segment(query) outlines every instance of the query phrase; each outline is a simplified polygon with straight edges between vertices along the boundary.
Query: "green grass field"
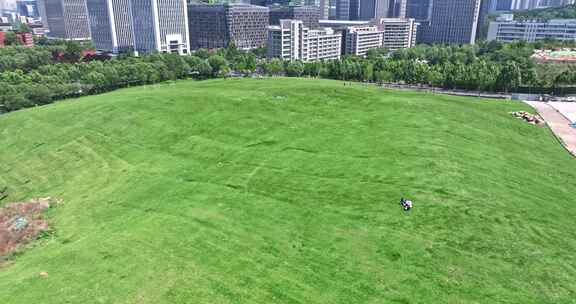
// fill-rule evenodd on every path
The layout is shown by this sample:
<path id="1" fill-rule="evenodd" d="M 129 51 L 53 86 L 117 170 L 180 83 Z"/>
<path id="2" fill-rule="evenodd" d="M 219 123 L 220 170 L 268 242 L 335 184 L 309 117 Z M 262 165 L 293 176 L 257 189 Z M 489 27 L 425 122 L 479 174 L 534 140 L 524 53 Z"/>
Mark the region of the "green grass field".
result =
<path id="1" fill-rule="evenodd" d="M 58 197 L 64 202 L 47 213 L 56 233 L 41 240 L 0 270 L 0 303 L 343 303 L 576 303 L 576 163 L 546 129 L 533 126 L 511 117 L 507 112 L 528 109 L 520 103 L 384 90 L 357 84 L 351 87 L 336 81 L 280 78 L 256 80 L 247 79 L 176 82 L 121 90 L 0 116 L 0 184 L 11 187 L 11 201 L 46 196 Z M 406 214 L 397 203 L 401 195 L 414 199 L 416 209 Z M 37 275 L 44 270 L 50 274 L 46 279 Z"/>

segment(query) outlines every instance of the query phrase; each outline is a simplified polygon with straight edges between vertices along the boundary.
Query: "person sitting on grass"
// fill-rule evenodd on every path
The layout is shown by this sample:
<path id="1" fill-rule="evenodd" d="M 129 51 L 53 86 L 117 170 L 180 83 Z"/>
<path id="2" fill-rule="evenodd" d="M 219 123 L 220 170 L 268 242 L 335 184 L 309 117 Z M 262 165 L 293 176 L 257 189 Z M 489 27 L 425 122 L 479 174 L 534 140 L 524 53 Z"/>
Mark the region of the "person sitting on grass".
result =
<path id="1" fill-rule="evenodd" d="M 409 211 L 413 206 L 413 202 L 411 200 L 407 200 L 403 198 L 401 198 L 400 202 L 404 210 L 405 211 Z"/>

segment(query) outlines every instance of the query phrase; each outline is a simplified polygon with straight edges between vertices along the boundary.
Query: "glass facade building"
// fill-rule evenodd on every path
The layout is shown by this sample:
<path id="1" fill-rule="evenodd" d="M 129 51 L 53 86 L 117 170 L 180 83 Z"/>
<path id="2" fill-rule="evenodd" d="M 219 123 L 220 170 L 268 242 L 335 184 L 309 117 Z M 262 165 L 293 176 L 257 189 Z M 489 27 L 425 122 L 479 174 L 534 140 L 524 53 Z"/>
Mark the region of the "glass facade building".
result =
<path id="1" fill-rule="evenodd" d="M 91 38 L 91 34 L 87 9 L 86 0 L 39 0 L 43 3 L 37 7 L 42 10 L 40 13 L 44 17 L 43 21 L 49 29 L 48 37 L 57 38 L 69 40 L 88 40 Z"/>
<path id="2" fill-rule="evenodd" d="M 155 52 L 165 52 L 183 54 L 189 53 L 188 24 L 185 0 L 87 0 L 94 43 L 97 49 L 108 52 L 117 53 L 125 51 L 133 52 L 140 54 Z"/>

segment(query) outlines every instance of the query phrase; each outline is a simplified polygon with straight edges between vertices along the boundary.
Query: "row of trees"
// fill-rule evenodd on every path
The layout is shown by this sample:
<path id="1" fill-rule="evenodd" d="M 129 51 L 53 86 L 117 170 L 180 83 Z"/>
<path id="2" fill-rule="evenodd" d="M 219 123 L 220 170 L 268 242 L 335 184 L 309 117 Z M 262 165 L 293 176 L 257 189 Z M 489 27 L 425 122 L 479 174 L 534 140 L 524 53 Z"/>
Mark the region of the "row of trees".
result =
<path id="1" fill-rule="evenodd" d="M 245 52 L 237 49 L 233 46 L 215 51 L 199 50 L 190 56 L 180 56 L 173 54 L 155 54 L 138 57 L 124 55 L 105 60 L 92 57 L 82 57 L 82 50 L 86 47 L 73 43 L 40 46 L 31 48 L 9 47 L 0 50 L 0 113 L 52 102 L 66 97 L 97 93 L 128 86 L 157 83 L 162 81 L 189 78 L 203 79 L 251 74 L 255 73 L 273 76 L 308 77 L 317 77 L 350 81 L 387 82 L 428 85 L 444 88 L 491 91 L 512 91 L 522 87 L 553 87 L 559 85 L 571 85 L 576 83 L 576 72 L 569 69 L 551 71 L 535 64 L 530 58 L 535 48 L 540 48 L 544 45 L 521 43 L 505 44 L 492 42 L 461 46 L 422 46 L 391 52 L 381 49 L 371 50 L 365 58 L 346 56 L 339 60 L 313 62 L 266 60 L 262 58 L 263 50 Z"/>
<path id="2" fill-rule="evenodd" d="M 551 87 L 557 84 L 556 77 L 539 77 L 537 66 L 530 57 L 536 48 L 542 45 L 522 43 L 504 44 L 496 42 L 475 45 L 455 46 L 433 46 L 421 45 L 414 48 L 400 50 L 390 53 L 382 49 L 370 50 L 366 58 L 354 57 L 345 57 L 339 60 L 320 62 L 282 62 L 278 60 L 272 60 L 262 64 L 262 70 L 269 75 L 303 76 L 374 82 L 389 82 L 426 85 L 451 89 L 457 89 L 491 91 L 512 91 L 524 86 L 529 87 Z M 575 83 L 563 81 L 563 85 Z"/>
<path id="3" fill-rule="evenodd" d="M 32 61 L 21 65 L 22 69 L 9 69 L 0 71 L 0 114 L 32 106 L 46 104 L 62 98 L 99 93 L 123 87 L 156 83 L 164 81 L 191 77 L 202 79 L 227 76 L 231 71 L 231 67 L 236 67 L 246 72 L 255 71 L 255 56 L 243 54 L 232 64 L 223 56 L 214 53 L 205 58 L 194 56 L 181 56 L 174 54 L 154 54 L 149 56 L 135 57 L 124 57 L 101 61 L 60 62 L 42 65 L 29 70 Z"/>

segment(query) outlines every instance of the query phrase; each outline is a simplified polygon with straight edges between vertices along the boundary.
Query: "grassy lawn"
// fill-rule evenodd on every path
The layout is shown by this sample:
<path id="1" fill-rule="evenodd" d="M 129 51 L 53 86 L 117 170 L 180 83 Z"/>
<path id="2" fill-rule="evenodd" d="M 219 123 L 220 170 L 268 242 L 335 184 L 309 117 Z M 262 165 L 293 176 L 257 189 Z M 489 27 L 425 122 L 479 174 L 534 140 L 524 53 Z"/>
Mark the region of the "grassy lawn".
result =
<path id="1" fill-rule="evenodd" d="M 278 78 L 257 80 L 250 79 L 187 81 L 127 89 L 0 116 L 0 184 L 11 187 L 11 201 L 42 196 L 58 197 L 65 202 L 47 214 L 55 230 L 54 236 L 40 241 L 0 271 L 0 303 L 366 303 L 574 303 L 576 296 L 576 163 L 546 129 L 533 126 L 511 117 L 507 112 L 528 109 L 519 103 L 386 90 L 358 85 L 344 86 L 338 81 Z M 412 198 L 416 208 L 406 214 L 397 203 L 402 195 Z M 44 270 L 50 274 L 46 279 L 37 275 Z"/>

